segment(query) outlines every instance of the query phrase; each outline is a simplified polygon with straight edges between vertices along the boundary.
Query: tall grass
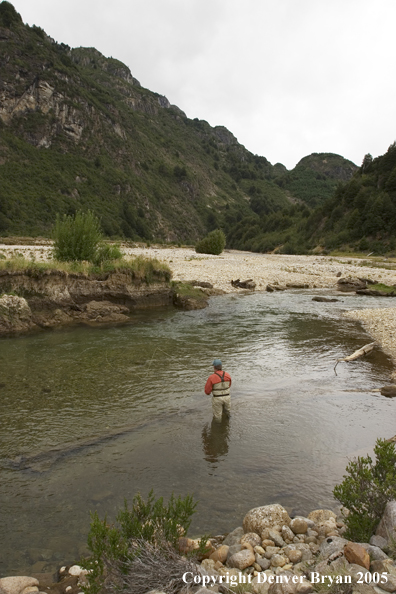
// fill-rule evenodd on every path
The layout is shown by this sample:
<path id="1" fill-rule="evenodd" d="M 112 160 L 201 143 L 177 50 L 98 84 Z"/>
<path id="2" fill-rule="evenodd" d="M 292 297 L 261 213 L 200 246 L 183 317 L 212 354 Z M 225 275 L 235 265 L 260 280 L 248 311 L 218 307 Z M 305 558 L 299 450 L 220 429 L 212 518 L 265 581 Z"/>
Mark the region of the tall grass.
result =
<path id="1" fill-rule="evenodd" d="M 121 259 L 112 261 L 105 261 L 98 265 L 93 264 L 85 261 L 65 262 L 54 260 L 47 262 L 38 262 L 19 257 L 4 260 L 0 260 L 0 271 L 17 272 L 25 273 L 30 276 L 35 276 L 39 277 L 52 272 L 58 272 L 72 274 L 80 274 L 88 277 L 118 272 L 129 274 L 134 282 L 145 282 L 148 284 L 155 282 L 169 282 L 171 278 L 171 271 L 166 264 L 156 259 L 150 259 L 138 256 L 130 260 Z"/>

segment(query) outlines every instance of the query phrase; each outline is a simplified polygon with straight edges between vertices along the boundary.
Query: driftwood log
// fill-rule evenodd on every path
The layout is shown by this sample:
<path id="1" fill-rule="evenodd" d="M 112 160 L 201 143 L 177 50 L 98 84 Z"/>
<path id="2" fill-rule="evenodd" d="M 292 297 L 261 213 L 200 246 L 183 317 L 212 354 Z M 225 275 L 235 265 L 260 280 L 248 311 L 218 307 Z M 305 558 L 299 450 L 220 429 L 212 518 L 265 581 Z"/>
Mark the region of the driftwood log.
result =
<path id="1" fill-rule="evenodd" d="M 344 358 L 338 359 L 335 365 L 334 370 L 336 375 L 337 375 L 336 370 L 336 368 L 339 362 L 349 362 L 366 355 L 370 353 L 373 349 L 377 342 L 373 342 L 366 345 L 365 345 L 350 355 Z"/>

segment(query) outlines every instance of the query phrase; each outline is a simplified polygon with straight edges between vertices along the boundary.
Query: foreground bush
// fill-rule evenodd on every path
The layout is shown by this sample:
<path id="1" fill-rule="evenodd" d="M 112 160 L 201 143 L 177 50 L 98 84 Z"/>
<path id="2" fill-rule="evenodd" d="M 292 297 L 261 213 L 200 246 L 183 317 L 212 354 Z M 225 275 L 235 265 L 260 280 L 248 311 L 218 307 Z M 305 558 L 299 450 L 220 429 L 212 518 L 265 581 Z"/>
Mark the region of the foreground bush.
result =
<path id="1" fill-rule="evenodd" d="M 333 489 L 333 495 L 349 512 L 345 519 L 347 530 L 344 536 L 356 542 L 367 542 L 375 531 L 383 514 L 388 501 L 396 498 L 396 457 L 395 444 L 378 438 L 374 451 L 376 458 L 374 465 L 370 456 L 357 458 L 349 463 L 346 469 L 349 475 L 344 475 L 344 481 Z"/>
<path id="2" fill-rule="evenodd" d="M 95 258 L 99 244 L 103 237 L 99 221 L 97 217 L 90 211 L 84 212 L 80 211 L 74 216 L 65 215 L 61 218 L 58 214 L 53 231 L 54 247 L 54 259 L 61 261 L 86 261 L 93 262 Z"/>
<path id="3" fill-rule="evenodd" d="M 221 254 L 225 247 L 226 243 L 226 239 L 225 235 L 223 231 L 218 229 L 211 232 L 196 245 L 195 249 L 197 253 L 203 253 L 217 255 Z"/>
<path id="4" fill-rule="evenodd" d="M 91 517 L 91 524 L 88 539 L 88 547 L 91 553 L 91 557 L 82 562 L 83 567 L 89 570 L 88 584 L 84 589 L 89 594 L 95 594 L 101 590 L 103 586 L 120 587 L 129 582 L 129 588 L 135 584 L 136 589 L 127 589 L 131 594 L 142 592 L 152 572 L 151 578 L 157 580 L 161 564 L 165 566 L 163 570 L 166 575 L 161 574 L 161 580 L 174 579 L 175 567 L 182 562 L 177 547 L 179 537 L 187 533 L 197 504 L 189 494 L 184 498 L 171 496 L 166 506 L 162 497 L 156 500 L 151 490 L 146 501 L 139 494 L 134 497 L 131 510 L 125 501 L 123 509 L 118 513 L 115 524 L 109 524 L 106 518 L 101 521 L 96 511 Z M 152 588 L 167 585 L 156 583 Z M 184 573 L 180 569 L 179 578 Z M 153 572 L 153 566 L 158 569 Z M 151 572 L 147 570 L 151 566 Z"/>

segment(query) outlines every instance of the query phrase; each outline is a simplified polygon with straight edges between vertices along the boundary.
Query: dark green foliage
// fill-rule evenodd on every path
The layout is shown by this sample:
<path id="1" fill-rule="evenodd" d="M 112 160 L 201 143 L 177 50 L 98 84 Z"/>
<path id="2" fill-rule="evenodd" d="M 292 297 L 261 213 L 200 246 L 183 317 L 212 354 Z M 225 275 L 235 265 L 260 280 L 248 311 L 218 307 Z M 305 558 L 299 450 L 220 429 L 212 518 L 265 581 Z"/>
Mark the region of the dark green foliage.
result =
<path id="1" fill-rule="evenodd" d="M 224 233 L 221 229 L 216 229 L 208 234 L 207 236 L 197 243 L 195 249 L 197 253 L 203 253 L 217 255 L 221 254 L 225 247 L 226 243 L 226 238 Z"/>
<path id="2" fill-rule="evenodd" d="M 53 232 L 54 246 L 54 258 L 59 261 L 86 261 L 96 263 L 98 259 L 103 258 L 105 251 L 108 256 L 112 248 L 102 247 L 98 250 L 98 245 L 102 238 L 102 233 L 99 221 L 95 215 L 90 211 L 86 212 L 78 211 L 75 216 L 64 215 L 62 218 L 58 215 Z"/>
<path id="3" fill-rule="evenodd" d="M 79 210 L 91 210 L 101 221 L 105 234 L 114 238 L 124 237 L 136 241 L 173 239 L 191 243 L 217 227 L 225 227 L 225 215 L 250 211 L 245 195 L 252 179 L 260 192 L 265 192 L 267 213 L 287 204 L 287 197 L 272 180 L 272 166 L 266 159 L 252 155 L 224 128 L 210 126 L 207 122 L 189 119 L 175 107 L 167 107 L 166 99 L 140 86 L 127 67 L 117 60 L 105 57 L 93 48 L 74 48 L 54 42 L 37 26 L 26 26 L 21 22 L 2 43 L 0 50 L 0 79 L 6 83 L 6 99 L 13 101 L 39 82 L 53 88 L 57 108 L 41 111 L 39 104 L 19 113 L 6 123 L 0 120 L 0 230 L 3 235 L 48 235 L 58 214 L 72 215 Z M 208 208 L 216 211 L 217 221 L 207 220 Z M 59 113 L 72 115 L 66 123 L 59 117 Z M 8 14 L 7 3 L 2 2 L 2 14 Z"/>
<path id="4" fill-rule="evenodd" d="M 391 248 L 391 243 L 396 233 L 396 186 L 393 181 L 396 177 L 396 146 L 394 142 L 385 154 L 374 159 L 369 154 L 364 157 L 362 166 L 352 179 L 344 185 L 338 187 L 333 197 L 325 203 L 312 216 L 321 219 L 321 224 L 315 228 L 315 224 L 309 225 L 307 231 L 312 233 L 311 240 L 330 248 L 339 248 L 347 246 L 365 251 L 369 249 L 379 254 L 388 252 Z"/>
<path id="5" fill-rule="evenodd" d="M 88 575 L 88 585 L 84 588 L 86 593 L 95 594 L 100 591 L 104 578 L 103 574 L 106 562 L 128 562 L 131 558 L 131 554 L 139 554 L 136 550 L 132 553 L 130 547 L 131 541 L 136 539 L 143 540 L 154 545 L 164 540 L 175 548 L 179 537 L 187 533 L 197 504 L 189 494 L 184 498 L 171 496 L 167 505 L 163 501 L 162 497 L 156 499 L 152 490 L 145 501 L 139 493 L 133 498 L 132 509 L 129 508 L 126 499 L 124 503 L 124 508 L 119 511 L 114 524 L 109 524 L 106 517 L 102 521 L 96 512 L 91 515 L 91 523 L 88 538 L 88 546 L 91 556 L 82 562 L 82 566 L 90 571 Z"/>
<path id="6" fill-rule="evenodd" d="M 318 206 L 333 196 L 336 188 L 340 181 L 348 181 L 358 169 L 356 165 L 340 156 L 330 153 L 313 153 L 313 154 L 303 158 L 292 171 L 288 172 L 276 180 L 284 190 L 288 190 L 295 199 L 301 200 L 311 208 Z"/>
<path id="7" fill-rule="evenodd" d="M 344 475 L 344 481 L 333 489 L 334 496 L 349 512 L 345 519 L 347 528 L 346 537 L 357 542 L 368 542 L 375 530 L 384 512 L 386 503 L 396 497 L 396 455 L 394 443 L 378 439 L 374 451 L 376 459 L 374 464 L 370 456 L 360 457 L 349 463 L 346 469 L 349 475 Z"/>
<path id="8" fill-rule="evenodd" d="M 384 252 L 390 246 L 396 225 L 396 174 L 395 149 L 391 147 L 383 158 L 373 159 L 367 155 L 358 174 L 348 182 L 356 167 L 338 155 L 324 153 L 305 156 L 290 173 L 280 164 L 273 166 L 267 160 L 246 150 L 226 128 L 210 126 L 205 120 L 192 120 L 157 94 L 142 87 L 124 64 L 112 58 L 106 58 L 93 48 L 72 48 L 52 41 L 39 26 L 27 26 L 9 2 L 0 3 L 0 26 L 12 28 L 0 46 L 0 78 L 5 84 L 5 99 L 14 101 L 39 82 L 54 88 L 53 99 L 57 101 L 56 109 L 41 110 L 39 105 L 14 115 L 11 120 L 0 120 L 0 234 L 49 236 L 57 214 L 70 216 L 81 210 L 90 210 L 100 219 L 105 235 L 116 239 L 125 238 L 134 241 L 174 240 L 193 243 L 210 231 L 220 228 L 225 229 L 230 247 L 263 251 L 306 252 L 320 244 L 327 248 L 347 243 L 356 248 L 364 237 Z M 58 113 L 73 115 L 68 122 L 60 119 Z M 311 214 L 308 208 L 323 205 Z M 249 220 L 258 216 L 251 228 Z"/>
<path id="9" fill-rule="evenodd" d="M 22 20 L 20 14 L 17 12 L 12 4 L 5 0 L 0 3 L 0 27 L 11 28 L 16 25 L 22 24 Z"/>
<path id="10" fill-rule="evenodd" d="M 123 256 L 118 246 L 116 245 L 103 244 L 98 246 L 95 252 L 92 262 L 94 265 L 99 266 L 106 262 L 110 262 L 121 259 Z"/>

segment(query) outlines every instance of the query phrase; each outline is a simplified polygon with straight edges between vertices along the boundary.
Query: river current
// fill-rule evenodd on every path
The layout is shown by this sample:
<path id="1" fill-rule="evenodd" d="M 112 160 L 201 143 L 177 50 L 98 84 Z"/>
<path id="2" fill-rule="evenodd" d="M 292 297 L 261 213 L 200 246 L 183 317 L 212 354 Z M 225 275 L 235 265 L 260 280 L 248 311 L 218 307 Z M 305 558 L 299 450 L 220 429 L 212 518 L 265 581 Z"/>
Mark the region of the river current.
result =
<path id="1" fill-rule="evenodd" d="M 145 496 L 152 488 L 157 496 L 193 494 L 199 502 L 190 531 L 192 535 L 227 532 L 240 525 L 247 510 L 278 501 L 292 514 L 305 514 L 315 508 L 336 506 L 331 491 L 342 479 L 349 457 L 371 453 L 377 437 L 390 437 L 395 434 L 396 401 L 373 391 L 390 382 L 391 360 L 379 350 L 352 363 L 340 363 L 334 373 L 335 359 L 347 356 L 371 340 L 358 323 L 341 317 L 344 310 L 388 305 L 387 300 L 340 294 L 336 303 L 312 302 L 313 290 L 278 293 L 259 293 L 211 298 L 208 309 L 189 312 L 166 309 L 137 313 L 129 325 L 103 328 L 80 327 L 0 340 L 0 391 L 1 413 L 0 460 L 0 576 L 52 571 L 62 564 L 75 563 L 85 551 L 91 511 L 113 519 L 124 501 L 139 491 Z M 202 393 L 214 357 L 220 357 L 232 377 L 232 417 L 218 425 L 212 423 L 210 399 Z"/>

